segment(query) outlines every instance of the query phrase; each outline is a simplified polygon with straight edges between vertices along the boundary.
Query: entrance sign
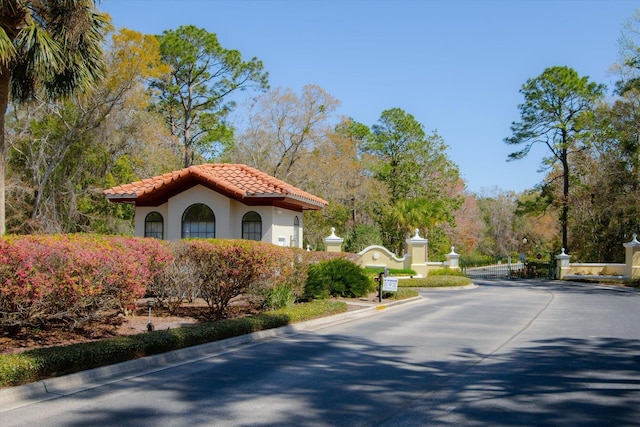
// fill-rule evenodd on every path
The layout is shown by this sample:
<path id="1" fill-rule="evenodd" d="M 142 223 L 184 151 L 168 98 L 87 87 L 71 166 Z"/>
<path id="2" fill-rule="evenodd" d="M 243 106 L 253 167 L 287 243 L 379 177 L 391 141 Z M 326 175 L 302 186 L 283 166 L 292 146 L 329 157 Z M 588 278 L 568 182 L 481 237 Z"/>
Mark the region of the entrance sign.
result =
<path id="1" fill-rule="evenodd" d="M 382 289 L 384 291 L 397 291 L 398 285 L 398 278 L 388 278 L 384 277 Z"/>

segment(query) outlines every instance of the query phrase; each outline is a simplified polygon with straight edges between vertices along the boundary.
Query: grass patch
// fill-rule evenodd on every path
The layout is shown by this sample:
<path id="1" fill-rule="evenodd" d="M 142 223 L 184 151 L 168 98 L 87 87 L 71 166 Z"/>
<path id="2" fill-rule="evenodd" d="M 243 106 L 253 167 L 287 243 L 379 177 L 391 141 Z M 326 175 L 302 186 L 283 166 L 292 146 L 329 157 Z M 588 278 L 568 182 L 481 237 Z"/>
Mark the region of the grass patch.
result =
<path id="1" fill-rule="evenodd" d="M 383 298 L 394 300 L 402 300 L 411 298 L 419 296 L 419 294 L 417 290 L 409 288 L 400 288 L 399 286 L 398 291 L 392 292 L 383 292 Z"/>
<path id="2" fill-rule="evenodd" d="M 388 269 L 389 276 L 413 276 L 417 275 L 416 271 L 409 269 Z M 367 275 L 376 276 L 384 272 L 385 267 L 373 267 L 369 266 L 364 268 L 364 270 Z"/>
<path id="3" fill-rule="evenodd" d="M 453 276 L 437 275 L 431 276 L 431 275 L 425 278 L 415 278 L 399 280 L 397 285 L 404 288 L 409 287 L 430 288 L 447 287 L 457 287 L 470 285 L 473 282 L 470 278 L 462 276 Z"/>

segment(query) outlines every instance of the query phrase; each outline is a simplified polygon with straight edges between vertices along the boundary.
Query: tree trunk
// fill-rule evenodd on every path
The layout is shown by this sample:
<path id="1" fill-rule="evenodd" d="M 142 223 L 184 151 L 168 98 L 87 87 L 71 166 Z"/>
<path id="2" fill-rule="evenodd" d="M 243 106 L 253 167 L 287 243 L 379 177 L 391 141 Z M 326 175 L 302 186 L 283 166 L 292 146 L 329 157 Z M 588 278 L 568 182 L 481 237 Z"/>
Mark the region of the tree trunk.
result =
<path id="1" fill-rule="evenodd" d="M 5 116 L 8 104 L 10 87 L 11 73 L 9 69 L 4 65 L 0 65 L 0 236 L 4 235 L 6 231 L 5 218 L 6 220 L 5 205 L 5 197 L 6 155 L 5 132 Z"/>
<path id="2" fill-rule="evenodd" d="M 568 231 L 569 194 L 569 176 L 570 176 L 569 172 L 568 153 L 566 147 L 562 151 L 562 155 L 561 160 L 563 168 L 563 189 L 562 208 L 560 220 L 561 224 L 562 234 L 562 247 L 567 251 L 569 250 L 568 245 L 568 239 L 567 235 Z"/>

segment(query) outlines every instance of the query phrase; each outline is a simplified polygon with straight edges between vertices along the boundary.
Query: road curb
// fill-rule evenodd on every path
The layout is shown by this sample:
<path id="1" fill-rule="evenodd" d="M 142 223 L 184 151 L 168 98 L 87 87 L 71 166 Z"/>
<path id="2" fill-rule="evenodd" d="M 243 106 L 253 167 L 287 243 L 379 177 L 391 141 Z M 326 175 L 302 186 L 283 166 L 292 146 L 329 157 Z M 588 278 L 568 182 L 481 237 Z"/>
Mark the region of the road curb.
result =
<path id="1" fill-rule="evenodd" d="M 73 394 L 125 379 L 138 377 L 154 372 L 212 357 L 222 352 L 229 351 L 240 346 L 262 341 L 267 339 L 305 331 L 311 331 L 338 324 L 375 315 L 392 307 L 398 307 L 426 300 L 419 296 L 404 300 L 373 304 L 348 312 L 249 334 L 132 360 L 76 373 L 0 390 L 0 413 L 31 404 Z"/>

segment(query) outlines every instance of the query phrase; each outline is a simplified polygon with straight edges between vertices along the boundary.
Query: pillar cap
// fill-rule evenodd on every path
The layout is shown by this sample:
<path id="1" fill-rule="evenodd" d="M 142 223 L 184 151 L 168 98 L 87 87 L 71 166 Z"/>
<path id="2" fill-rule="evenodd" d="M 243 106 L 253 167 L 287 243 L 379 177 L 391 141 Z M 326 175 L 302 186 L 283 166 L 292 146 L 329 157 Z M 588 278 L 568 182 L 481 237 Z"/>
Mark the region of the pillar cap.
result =
<path id="1" fill-rule="evenodd" d="M 565 253 L 565 248 L 562 248 L 561 253 L 561 254 L 555 256 L 556 259 L 560 260 L 565 259 L 569 259 L 571 256 Z"/>
<path id="2" fill-rule="evenodd" d="M 326 242 L 337 242 L 341 243 L 345 240 L 335 235 L 335 227 L 331 227 L 331 234 L 323 240 Z"/>
<path id="3" fill-rule="evenodd" d="M 408 244 L 413 243 L 424 243 L 428 242 L 428 240 L 421 237 L 419 233 L 419 229 L 417 227 L 414 232 L 414 236 L 406 240 L 406 241 Z"/>
<path id="4" fill-rule="evenodd" d="M 629 242 L 623 244 L 623 245 L 625 248 L 630 247 L 638 247 L 640 246 L 640 242 L 637 239 L 638 235 L 634 233 L 633 235 L 633 239 Z"/>

